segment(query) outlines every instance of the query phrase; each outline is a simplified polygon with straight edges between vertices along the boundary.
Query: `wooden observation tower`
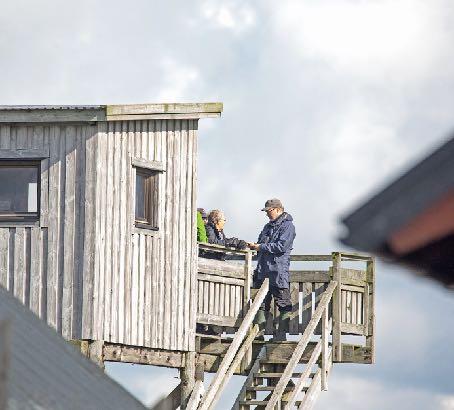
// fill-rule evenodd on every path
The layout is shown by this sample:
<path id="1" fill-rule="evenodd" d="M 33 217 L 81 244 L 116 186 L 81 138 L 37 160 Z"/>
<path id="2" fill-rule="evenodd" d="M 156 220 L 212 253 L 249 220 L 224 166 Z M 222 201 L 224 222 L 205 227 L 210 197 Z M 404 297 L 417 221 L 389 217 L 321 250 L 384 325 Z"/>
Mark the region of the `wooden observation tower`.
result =
<path id="1" fill-rule="evenodd" d="M 212 252 L 221 251 L 233 256 L 231 261 L 198 258 L 196 235 L 197 132 L 199 118 L 221 116 L 222 103 L 94 106 L 0 106 L 0 284 L 67 340 L 78 343 L 83 353 L 102 366 L 105 360 L 180 368 L 181 384 L 160 404 L 166 408 L 214 409 L 224 387 L 234 373 L 248 376 L 233 406 L 239 409 L 311 408 L 319 392 L 327 389 L 329 373 L 333 363 L 374 363 L 374 260 L 368 256 L 335 252 L 328 255 L 292 255 L 291 286 L 293 309 L 287 342 L 262 341 L 255 338 L 258 331 L 253 319 L 267 291 L 267 281 L 258 289 L 252 289 L 253 253 L 202 245 Z M 196 333 L 196 323 L 216 326 L 219 336 L 210 336 Z M 210 385 L 203 386 L 204 372 L 216 373 Z M 273 334 L 273 325 L 270 321 L 266 334 Z"/>

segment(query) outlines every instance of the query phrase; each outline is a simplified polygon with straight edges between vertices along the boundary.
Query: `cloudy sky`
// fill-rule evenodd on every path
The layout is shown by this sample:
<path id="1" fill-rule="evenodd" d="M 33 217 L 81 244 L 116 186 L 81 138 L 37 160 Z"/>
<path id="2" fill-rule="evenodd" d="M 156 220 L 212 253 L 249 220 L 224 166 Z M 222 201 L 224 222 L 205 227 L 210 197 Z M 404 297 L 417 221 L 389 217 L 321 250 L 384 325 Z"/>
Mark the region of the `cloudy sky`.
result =
<path id="1" fill-rule="evenodd" d="M 335 240 L 341 233 L 339 218 L 448 138 L 454 127 L 454 2 L 447 0 L 282 0 L 278 2 L 237 0 L 197 1 L 96 1 L 16 0 L 0 4 L 0 104 L 83 104 L 222 101 L 225 109 L 221 118 L 200 121 L 199 158 L 199 206 L 224 209 L 228 217 L 226 232 L 252 241 L 265 221 L 258 210 L 268 197 L 278 196 L 295 219 L 297 230 L 295 253 L 328 253 L 342 246 Z M 377 272 L 377 364 L 373 366 L 336 365 L 330 379 L 330 390 L 322 394 L 316 409 L 454 409 L 453 344 L 454 295 L 426 280 L 419 280 L 401 269 L 380 263 Z M 176 371 L 133 366 L 110 365 L 107 371 L 144 401 L 150 403 L 176 385 Z M 240 381 L 232 382 L 224 402 L 227 409 Z"/>

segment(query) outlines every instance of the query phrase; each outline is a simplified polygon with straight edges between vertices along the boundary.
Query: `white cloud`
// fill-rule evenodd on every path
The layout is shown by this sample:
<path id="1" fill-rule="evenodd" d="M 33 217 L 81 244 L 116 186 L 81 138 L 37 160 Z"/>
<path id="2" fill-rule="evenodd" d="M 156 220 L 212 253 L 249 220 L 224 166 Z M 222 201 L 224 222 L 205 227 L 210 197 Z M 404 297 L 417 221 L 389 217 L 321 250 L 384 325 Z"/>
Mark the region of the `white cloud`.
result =
<path id="1" fill-rule="evenodd" d="M 361 77 L 392 81 L 396 78 L 414 79 L 418 81 L 432 74 L 432 70 L 440 65 L 450 53 L 452 38 L 446 34 L 447 30 L 453 35 L 452 30 L 447 28 L 448 19 L 453 7 L 443 0 L 438 0 L 429 2 L 422 0 L 379 0 L 371 1 L 329 0 L 314 2 L 301 2 L 297 0 L 287 0 L 282 2 L 274 9 L 277 34 L 305 59 L 321 60 L 333 68 Z"/>
<path id="2" fill-rule="evenodd" d="M 454 395 L 450 395 L 452 396 L 442 396 L 438 397 L 438 400 L 440 404 L 440 409 L 443 410 L 454 410 Z"/>
<path id="3" fill-rule="evenodd" d="M 213 1 L 207 1 L 203 3 L 201 10 L 203 17 L 219 28 L 228 29 L 236 33 L 240 33 L 254 25 L 256 21 L 256 16 L 254 10 L 249 6 L 237 1 L 227 1 L 223 2 Z"/>
<path id="4" fill-rule="evenodd" d="M 335 376 L 331 378 L 328 391 L 320 393 L 320 397 L 315 407 L 316 410 L 332 409 L 343 410 L 341 409 L 356 410 L 390 410 L 398 408 L 400 410 L 423 410 L 427 409 L 436 410 L 450 410 L 454 409 L 454 396 L 450 395 L 441 395 L 428 390 L 412 388 L 398 388 L 385 382 L 371 381 L 355 377 L 344 377 L 338 380 Z M 335 373 L 336 369 L 335 367 L 332 372 Z"/>
<path id="5" fill-rule="evenodd" d="M 185 100 L 185 96 L 189 94 L 188 89 L 195 89 L 200 83 L 200 78 L 199 71 L 194 67 L 177 60 L 166 58 L 161 62 L 162 78 L 158 79 L 162 87 L 156 98 L 152 96 L 153 101 L 162 102 L 180 102 Z"/>

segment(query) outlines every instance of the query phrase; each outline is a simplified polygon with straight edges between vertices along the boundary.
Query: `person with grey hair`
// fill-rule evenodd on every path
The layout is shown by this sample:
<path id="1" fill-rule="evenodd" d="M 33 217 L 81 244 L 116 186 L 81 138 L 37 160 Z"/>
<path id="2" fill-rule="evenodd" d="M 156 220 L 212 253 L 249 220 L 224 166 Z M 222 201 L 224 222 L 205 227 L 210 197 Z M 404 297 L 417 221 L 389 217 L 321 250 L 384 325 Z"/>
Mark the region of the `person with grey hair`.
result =
<path id="1" fill-rule="evenodd" d="M 257 314 L 254 322 L 259 325 L 260 329 L 263 331 L 266 325 L 267 318 L 270 314 L 271 301 L 273 297 L 275 302 L 279 309 L 280 313 L 276 334 L 273 340 L 278 341 L 282 341 L 286 340 L 286 332 L 289 326 L 292 307 L 290 296 L 289 281 L 290 254 L 296 234 L 292 216 L 285 212 L 281 200 L 274 198 L 266 201 L 265 206 L 261 211 L 265 211 L 269 221 L 264 227 L 259 236 L 257 243 L 249 243 L 248 246 L 258 252 L 257 265 L 254 275 L 254 287 L 259 288 L 262 284 L 265 278 L 269 278 L 269 290 L 262 305 Z"/>
<path id="2" fill-rule="evenodd" d="M 223 212 L 220 210 L 215 209 L 210 212 L 208 216 L 208 221 L 206 225 L 206 231 L 208 239 L 208 243 L 239 249 L 246 249 L 247 243 L 244 241 L 234 237 L 228 239 L 225 235 L 224 230 L 226 219 Z M 218 259 L 224 259 L 226 255 L 222 253 L 218 253 Z"/>

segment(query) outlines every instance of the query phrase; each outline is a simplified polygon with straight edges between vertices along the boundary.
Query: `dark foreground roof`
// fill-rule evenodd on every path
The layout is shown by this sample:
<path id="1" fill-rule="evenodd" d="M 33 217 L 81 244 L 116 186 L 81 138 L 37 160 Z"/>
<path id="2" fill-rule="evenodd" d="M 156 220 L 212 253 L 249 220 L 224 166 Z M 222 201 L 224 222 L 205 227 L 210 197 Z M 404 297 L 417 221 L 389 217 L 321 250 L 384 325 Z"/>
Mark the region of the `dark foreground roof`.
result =
<path id="1" fill-rule="evenodd" d="M 0 285 L 0 376 L 0 407 L 6 404 L 7 409 L 42 409 L 51 410 L 74 409 L 146 410 L 145 406 L 109 377 L 96 365 L 81 355 L 75 348 L 67 342 L 2 287 Z"/>
<path id="2" fill-rule="evenodd" d="M 342 220 L 348 230 L 348 234 L 340 240 L 345 244 L 358 250 L 385 255 L 416 267 L 446 284 L 454 284 L 454 231 L 439 229 L 443 233 L 437 236 L 436 232 L 428 232 L 434 229 L 430 224 L 431 218 L 436 222 L 436 208 L 452 209 L 452 193 L 454 193 L 454 137 L 431 154 Z M 409 238 L 403 237 L 411 234 L 421 236 L 420 245 L 407 248 L 396 246 L 396 242 L 404 238 L 408 243 Z M 424 235 L 431 236 L 431 240 L 424 242 Z M 450 218 L 454 218 L 454 213 Z"/>

